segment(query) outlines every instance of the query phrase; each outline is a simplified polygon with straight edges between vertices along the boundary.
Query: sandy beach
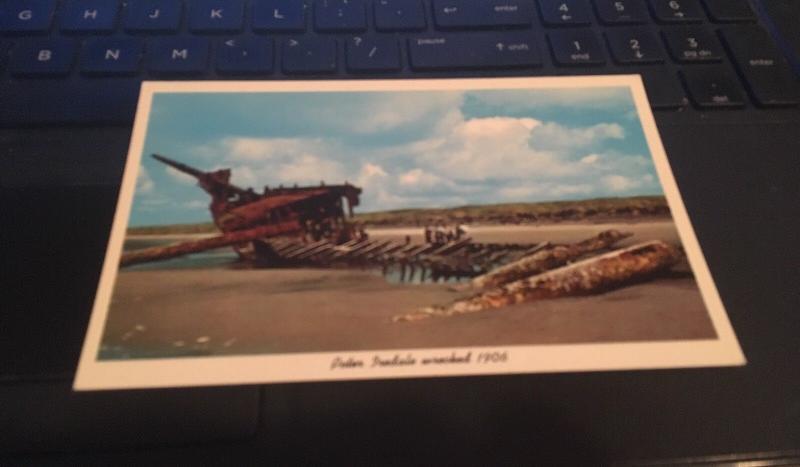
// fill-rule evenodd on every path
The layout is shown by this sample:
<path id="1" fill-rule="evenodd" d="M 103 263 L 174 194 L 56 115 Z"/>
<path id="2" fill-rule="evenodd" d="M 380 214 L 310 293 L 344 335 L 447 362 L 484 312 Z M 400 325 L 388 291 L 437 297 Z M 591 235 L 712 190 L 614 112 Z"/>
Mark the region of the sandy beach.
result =
<path id="1" fill-rule="evenodd" d="M 714 338 L 713 328 L 692 275 L 680 271 L 652 281 L 593 296 L 537 301 L 479 313 L 394 324 L 392 317 L 424 306 L 445 304 L 465 295 L 450 284 L 392 284 L 373 271 L 318 269 L 240 270 L 215 266 L 211 267 L 123 270 L 119 274 L 101 346 L 101 358 L 150 358 L 198 355 L 244 355 L 248 354 L 441 347 L 613 342 Z M 534 243 L 547 240 L 565 242 L 577 241 L 612 227 L 635 233 L 625 244 L 658 238 L 678 244 L 677 234 L 671 221 L 622 224 L 571 224 L 473 227 L 467 233 L 477 242 Z M 410 234 L 415 242 L 421 239 L 421 229 L 372 229 L 369 236 L 401 239 Z"/>

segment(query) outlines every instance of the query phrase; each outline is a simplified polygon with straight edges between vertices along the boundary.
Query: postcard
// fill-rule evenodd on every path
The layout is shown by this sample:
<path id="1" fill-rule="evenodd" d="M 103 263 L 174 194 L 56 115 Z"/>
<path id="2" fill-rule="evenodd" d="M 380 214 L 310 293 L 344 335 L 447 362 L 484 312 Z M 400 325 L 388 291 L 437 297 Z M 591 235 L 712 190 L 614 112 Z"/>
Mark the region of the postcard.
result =
<path id="1" fill-rule="evenodd" d="M 231 82 L 147 82 L 143 86 L 112 230 L 74 386 L 78 390 L 549 372 L 570 372 L 744 365 L 745 361 L 698 243 L 665 154 L 639 75 L 621 76 L 404 80 Z"/>

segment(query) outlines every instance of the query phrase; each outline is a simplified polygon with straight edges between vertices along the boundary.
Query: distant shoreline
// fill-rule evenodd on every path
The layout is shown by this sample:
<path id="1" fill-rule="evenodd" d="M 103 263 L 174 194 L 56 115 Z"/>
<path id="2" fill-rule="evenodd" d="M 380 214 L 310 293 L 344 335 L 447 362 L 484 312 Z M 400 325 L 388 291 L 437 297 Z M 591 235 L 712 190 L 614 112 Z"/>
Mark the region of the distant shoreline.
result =
<path id="1" fill-rule="evenodd" d="M 479 226 L 498 225 L 496 226 L 531 225 L 594 224 L 620 222 L 643 222 L 671 218 L 670 209 L 664 196 L 639 196 L 627 198 L 607 198 L 586 200 L 463 206 L 450 208 L 409 209 L 354 214 L 352 221 L 363 224 L 366 228 L 408 228 L 443 223 L 451 225 L 456 224 Z M 212 221 L 203 223 L 132 227 L 128 229 L 128 236 L 202 235 L 212 235 L 220 233 Z"/>
<path id="2" fill-rule="evenodd" d="M 632 224 L 630 225 L 665 222 L 672 222 L 671 216 L 640 216 L 629 218 L 609 218 L 572 221 L 530 222 L 512 223 L 485 223 L 459 224 L 469 229 L 477 229 L 487 231 L 501 231 L 505 229 L 533 228 L 538 229 L 580 227 L 614 224 Z M 171 239 L 178 240 L 206 238 L 222 234 L 218 231 L 203 233 L 192 232 L 188 233 L 173 232 L 163 233 L 154 231 L 150 233 L 126 233 L 126 240 L 157 239 L 167 240 Z M 367 225 L 368 232 L 381 233 L 387 233 L 396 231 L 409 232 L 422 232 L 425 225 L 381 225 L 373 226 Z"/>

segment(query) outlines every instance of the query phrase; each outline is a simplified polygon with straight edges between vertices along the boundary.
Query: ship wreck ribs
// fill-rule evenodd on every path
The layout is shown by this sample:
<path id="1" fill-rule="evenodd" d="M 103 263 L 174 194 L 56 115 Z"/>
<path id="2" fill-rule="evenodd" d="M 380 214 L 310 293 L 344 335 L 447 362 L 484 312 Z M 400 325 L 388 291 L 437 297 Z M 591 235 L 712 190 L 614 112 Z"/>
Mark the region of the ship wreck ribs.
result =
<path id="1" fill-rule="evenodd" d="M 471 283 L 473 287 L 485 289 L 511 282 L 562 266 L 573 260 L 592 252 L 609 248 L 623 239 L 630 237 L 632 233 L 625 233 L 614 230 L 607 230 L 591 238 L 575 243 L 567 245 L 561 245 L 549 248 L 543 246 L 538 250 L 518 260 L 499 267 L 487 273 L 473 279 Z"/>
<path id="2" fill-rule="evenodd" d="M 484 311 L 535 300 L 594 294 L 610 290 L 648 278 L 673 266 L 681 259 L 682 254 L 676 246 L 660 241 L 651 241 L 608 253 L 540 274 L 503 285 L 444 306 L 427 307 L 405 315 L 394 316 L 394 321 L 414 321 L 436 316 L 449 316 Z"/>

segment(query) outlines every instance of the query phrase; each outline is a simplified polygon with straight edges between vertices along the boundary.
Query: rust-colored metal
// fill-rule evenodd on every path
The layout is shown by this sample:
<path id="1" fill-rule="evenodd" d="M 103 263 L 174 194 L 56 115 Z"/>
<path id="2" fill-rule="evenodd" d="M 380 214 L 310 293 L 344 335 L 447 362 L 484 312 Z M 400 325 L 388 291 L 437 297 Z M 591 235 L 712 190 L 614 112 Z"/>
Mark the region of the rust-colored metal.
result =
<path id="1" fill-rule="evenodd" d="M 208 239 L 196 240 L 164 247 L 125 253 L 121 262 L 123 266 L 136 263 L 161 260 L 229 245 L 242 257 L 248 257 L 255 249 L 251 242 L 268 238 L 290 235 L 314 242 L 325 240 L 337 244 L 352 240 L 356 235 L 355 228 L 346 219 L 352 215 L 353 207 L 358 206 L 361 189 L 350 184 L 297 187 L 265 187 L 260 194 L 251 188 L 242 188 L 230 183 L 231 173 L 229 168 L 206 172 L 154 153 L 153 158 L 176 170 L 196 178 L 199 186 L 211 196 L 209 208 L 215 225 L 224 234 Z"/>
<path id="2" fill-rule="evenodd" d="M 266 225 L 206 238 L 178 243 L 162 247 L 155 247 L 136 250 L 124 253 L 121 257 L 120 266 L 127 266 L 152 261 L 169 259 L 203 251 L 229 246 L 238 245 L 262 238 L 283 235 L 296 234 L 302 231 L 302 227 L 295 219 L 278 224 Z"/>
<path id="3" fill-rule="evenodd" d="M 423 308 L 411 313 L 394 317 L 394 321 L 414 321 L 436 316 L 449 316 L 484 311 L 536 300 L 572 296 L 595 294 L 613 289 L 648 278 L 675 265 L 682 257 L 680 250 L 673 245 L 660 241 L 651 241 L 608 253 L 553 270 L 509 283 L 452 303 L 448 305 Z"/>
<path id="4" fill-rule="evenodd" d="M 609 248 L 623 239 L 630 237 L 633 233 L 625 233 L 615 230 L 606 230 L 595 236 L 573 244 L 552 246 L 535 252 L 518 260 L 501 266 L 475 278 L 471 282 L 472 286 L 483 289 L 494 287 L 547 271 L 564 265 L 584 255 Z"/>

